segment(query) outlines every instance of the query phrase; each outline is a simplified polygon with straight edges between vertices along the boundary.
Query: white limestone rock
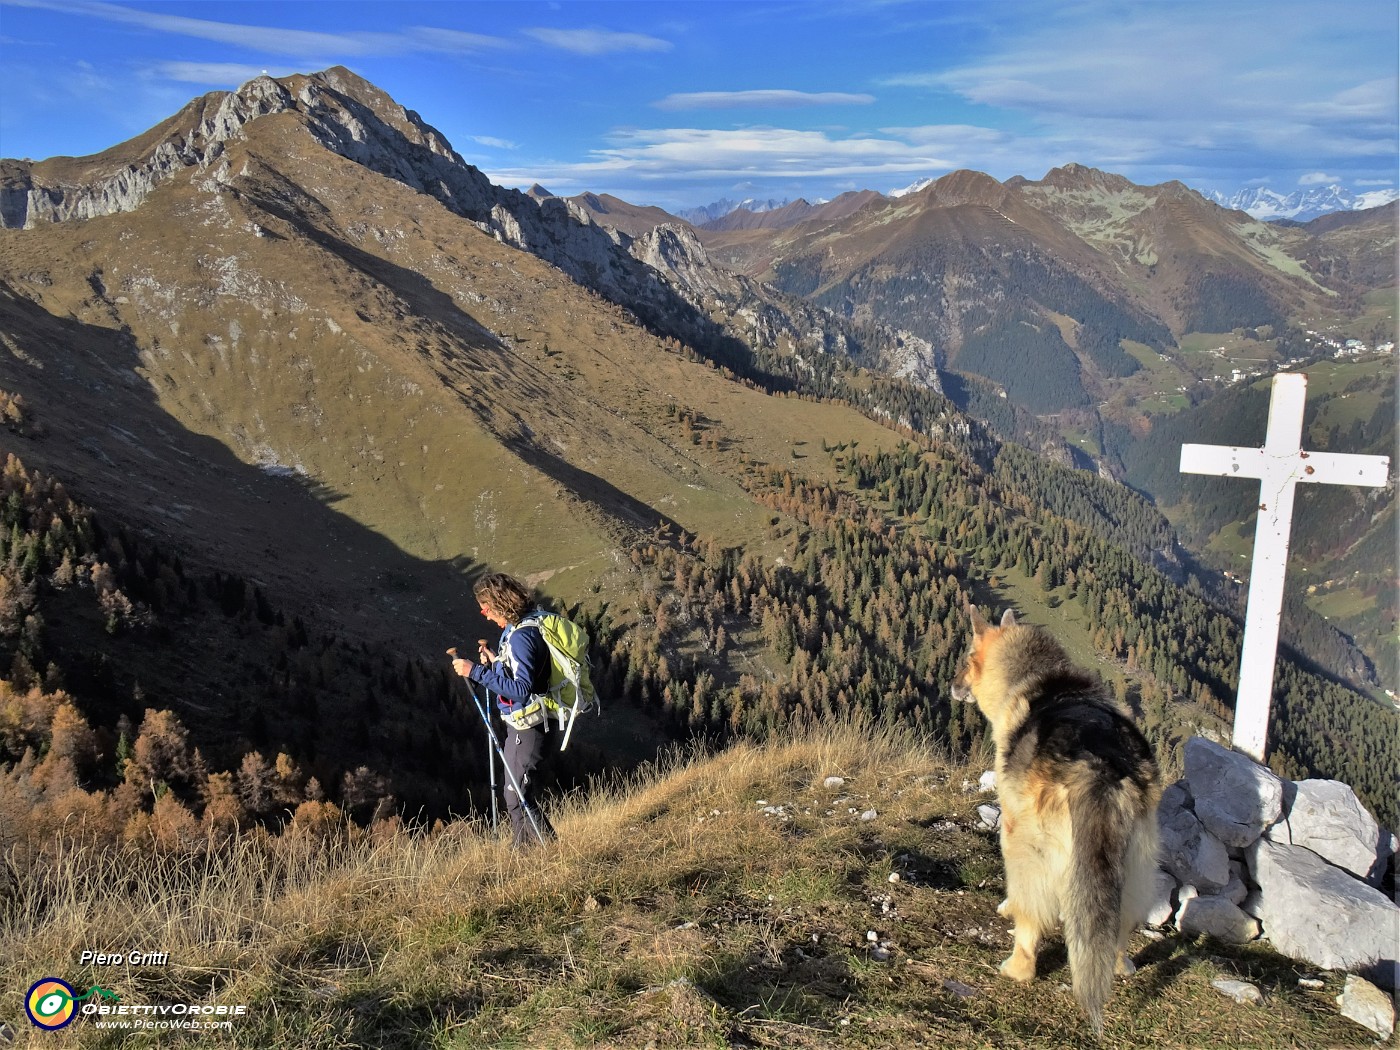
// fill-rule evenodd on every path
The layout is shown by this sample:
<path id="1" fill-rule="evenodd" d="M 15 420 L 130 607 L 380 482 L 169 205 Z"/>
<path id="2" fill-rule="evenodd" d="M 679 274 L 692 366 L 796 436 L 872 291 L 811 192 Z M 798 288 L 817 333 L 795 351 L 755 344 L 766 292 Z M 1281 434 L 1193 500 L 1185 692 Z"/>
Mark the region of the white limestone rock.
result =
<path id="1" fill-rule="evenodd" d="M 1263 1002 L 1263 995 L 1258 987 L 1248 982 L 1226 979 L 1212 980 L 1212 987 L 1239 1003 L 1243 1005 L 1257 1005 Z"/>
<path id="2" fill-rule="evenodd" d="M 1182 883 L 1193 885 L 1206 892 L 1217 892 L 1228 884 L 1230 876 L 1229 865 L 1230 859 L 1223 844 L 1210 833 L 1189 809 L 1168 810 L 1165 798 L 1158 815 L 1161 846 L 1160 865 Z"/>
<path id="3" fill-rule="evenodd" d="M 1395 1008 L 1391 998 L 1364 978 L 1348 974 L 1343 992 L 1336 1000 L 1341 1009 L 1341 1014 L 1374 1032 L 1382 1040 L 1388 1040 L 1395 1028 Z"/>
<path id="4" fill-rule="evenodd" d="M 1183 901 L 1176 917 L 1176 924 L 1181 933 L 1191 935 L 1203 933 L 1225 943 L 1242 944 L 1256 939 L 1260 933 L 1260 923 L 1223 896 L 1196 896 Z"/>
<path id="5" fill-rule="evenodd" d="M 1281 817 L 1284 791 L 1283 781 L 1267 769 L 1246 756 L 1199 737 L 1194 737 L 1187 741 L 1184 751 L 1185 777 L 1194 801 L 1194 812 L 1204 826 L 1225 845 L 1231 847 L 1247 847 Z"/>
<path id="6" fill-rule="evenodd" d="M 1160 926 L 1172 920 L 1176 910 L 1177 882 L 1171 874 L 1159 868 L 1154 875 L 1156 879 L 1150 906 L 1144 921 L 1151 926 Z"/>
<path id="7" fill-rule="evenodd" d="M 1279 952 L 1325 968 L 1358 973 L 1386 988 L 1395 989 L 1400 981 L 1400 907 L 1379 891 L 1326 862 L 1307 849 L 1260 838 L 1246 853 L 1252 880 L 1260 887 L 1258 913 L 1268 938 Z"/>
<path id="8" fill-rule="evenodd" d="M 1392 852 L 1391 836 L 1382 829 L 1360 801 L 1351 787 L 1341 782 L 1328 780 L 1304 780 L 1296 783 L 1291 802 L 1281 822 L 1270 828 L 1266 834 L 1273 841 L 1307 848 L 1332 864 L 1345 869 L 1373 886 L 1379 886 Z"/>

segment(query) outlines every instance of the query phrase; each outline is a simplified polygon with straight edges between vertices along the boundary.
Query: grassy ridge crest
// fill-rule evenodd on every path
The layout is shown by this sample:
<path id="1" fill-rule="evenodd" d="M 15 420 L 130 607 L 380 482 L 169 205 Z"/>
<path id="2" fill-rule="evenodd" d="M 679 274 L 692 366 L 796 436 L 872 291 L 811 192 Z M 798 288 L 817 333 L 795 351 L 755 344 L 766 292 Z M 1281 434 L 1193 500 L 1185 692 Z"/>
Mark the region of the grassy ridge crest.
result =
<path id="1" fill-rule="evenodd" d="M 1092 1045 L 1066 988 L 1066 956 L 1052 942 L 1036 983 L 1016 986 L 994 972 L 1010 943 L 1007 925 L 994 911 L 1004 892 L 995 835 L 977 825 L 979 760 L 962 764 L 908 731 L 828 724 L 758 745 L 742 742 L 718 754 L 678 752 L 633 776 L 598 780 L 589 791 L 550 801 L 559 843 L 531 853 L 513 853 L 479 821 L 456 822 L 427 835 L 330 823 L 272 841 L 252 833 L 222 847 L 152 858 L 144 851 L 96 849 L 70 837 L 67 857 L 43 876 L 11 889 L 0 912 L 0 981 L 20 989 L 57 970 L 73 985 L 101 984 L 128 1002 L 248 1003 L 249 1011 L 223 1033 L 175 1035 L 169 1041 L 251 1047 L 815 1047 Z M 1296 985 L 1303 971 L 1262 947 L 1235 948 L 1199 940 L 1135 938 L 1140 972 L 1119 984 L 1109 1005 L 1106 1037 L 1113 1046 L 1364 1046 L 1363 1031 L 1336 1015 L 1337 975 L 1313 993 Z M 165 967 L 81 967 L 81 951 L 168 950 Z M 44 1045 L 145 1045 L 82 1020 Z M 1252 979 L 1268 995 L 1268 1010 L 1239 1006 L 1209 987 L 1220 976 Z"/>

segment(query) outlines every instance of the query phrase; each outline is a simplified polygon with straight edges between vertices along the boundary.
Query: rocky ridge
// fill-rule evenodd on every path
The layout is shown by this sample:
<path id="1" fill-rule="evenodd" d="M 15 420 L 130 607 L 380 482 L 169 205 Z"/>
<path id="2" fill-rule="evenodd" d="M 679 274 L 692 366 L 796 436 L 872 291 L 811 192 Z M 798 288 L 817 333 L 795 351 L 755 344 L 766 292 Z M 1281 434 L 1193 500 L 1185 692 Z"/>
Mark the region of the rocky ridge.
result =
<path id="1" fill-rule="evenodd" d="M 498 187 L 460 157 L 440 133 L 371 84 L 341 66 L 317 74 L 284 78 L 256 77 L 234 92 L 208 94 L 150 133 L 92 158 L 38 162 L 6 161 L 0 171 L 0 215 L 6 228 L 25 228 L 134 210 L 159 186 L 186 170 L 224 182 L 235 174 L 226 160 L 227 143 L 243 138 L 250 122 L 292 113 L 326 149 L 432 197 L 504 243 L 537 256 L 605 298 L 624 307 L 657 332 L 703 346 L 728 334 L 761 351 L 841 354 L 884 367 L 939 389 L 933 347 L 879 326 L 862 327 L 749 280 L 739 281 L 710 261 L 684 223 L 637 238 L 595 221 L 584 203 L 543 193 L 532 195 Z"/>

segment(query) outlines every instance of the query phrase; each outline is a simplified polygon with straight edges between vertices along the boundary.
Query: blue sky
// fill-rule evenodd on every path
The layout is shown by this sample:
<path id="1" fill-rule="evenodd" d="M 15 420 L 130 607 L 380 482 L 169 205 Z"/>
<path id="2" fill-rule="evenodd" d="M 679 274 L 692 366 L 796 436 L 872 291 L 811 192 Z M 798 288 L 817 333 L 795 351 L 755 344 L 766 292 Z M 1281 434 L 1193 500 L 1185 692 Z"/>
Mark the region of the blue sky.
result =
<path id="1" fill-rule="evenodd" d="M 1342 3 L 1167 0 L 1052 2 L 1025 0 L 794 0 L 790 2 L 375 2 L 111 3 L 92 0 L 0 0 L 0 156 L 33 158 L 94 153 L 140 133 L 203 92 L 230 89 L 265 70 L 275 76 L 344 64 L 417 112 L 495 182 L 523 188 L 536 181 L 556 193 L 600 192 L 673 209 L 729 198 L 829 198 L 848 189 L 889 190 L 960 168 L 1036 179 L 1058 164 L 1082 162 L 1148 185 L 1176 178 L 1198 189 L 1228 192 L 1262 184 L 1282 193 L 1333 181 L 1356 193 L 1395 187 L 1400 176 L 1397 113 L 1400 17 L 1395 0 L 1346 0 Z"/>

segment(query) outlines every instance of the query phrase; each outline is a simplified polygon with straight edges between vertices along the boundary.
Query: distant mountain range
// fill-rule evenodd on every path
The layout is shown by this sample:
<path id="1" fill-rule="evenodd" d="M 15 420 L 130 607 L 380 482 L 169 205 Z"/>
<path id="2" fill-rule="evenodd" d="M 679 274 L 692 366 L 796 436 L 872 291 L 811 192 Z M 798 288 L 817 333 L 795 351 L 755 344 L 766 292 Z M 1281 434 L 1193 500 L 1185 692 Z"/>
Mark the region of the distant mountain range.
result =
<path id="1" fill-rule="evenodd" d="M 697 226 L 706 224 L 741 209 L 757 213 L 777 209 L 791 203 L 787 200 L 769 200 L 747 199 L 740 201 L 721 199 L 710 204 L 681 210 L 675 213 L 680 218 Z"/>
<path id="2" fill-rule="evenodd" d="M 1229 195 L 1216 191 L 1202 192 L 1206 198 L 1229 209 L 1243 211 L 1255 218 L 1267 221 L 1282 220 L 1305 222 L 1333 212 L 1363 210 L 1382 206 L 1400 198 L 1400 191 L 1391 188 L 1355 194 L 1336 184 L 1297 190 L 1287 195 L 1264 187 L 1245 189 Z M 675 215 L 697 226 L 710 226 L 741 210 L 755 214 L 775 211 L 797 202 L 753 199 L 741 201 L 722 199 L 704 206 L 679 210 Z M 927 176 L 901 188 L 890 189 L 884 196 L 897 199 L 918 192 L 937 180 Z"/>
<path id="3" fill-rule="evenodd" d="M 1111 382 L 1137 371 L 1141 364 L 1128 342 L 1161 354 L 1189 333 L 1284 325 L 1306 309 L 1329 310 L 1339 295 L 1362 295 L 1394 278 L 1395 225 L 1393 208 L 1351 212 L 1307 226 L 1270 224 L 1219 206 L 1177 181 L 1144 188 L 1114 174 L 1071 163 L 1035 181 L 1017 177 L 1003 183 L 976 171 L 953 172 L 901 197 L 848 195 L 853 206 L 832 212 L 846 197 L 819 208 L 790 206 L 756 216 L 743 210 L 702 228 L 700 236 L 710 256 L 739 272 L 860 322 L 880 322 L 933 343 L 947 367 L 991 379 L 1016 403 L 1040 415 L 1082 410 L 1107 396 Z"/>
<path id="4" fill-rule="evenodd" d="M 1245 212 L 1255 218 L 1265 220 L 1288 220 L 1306 222 L 1334 212 L 1355 211 L 1381 207 L 1398 199 L 1400 192 L 1392 188 L 1355 194 L 1336 184 L 1299 190 L 1285 195 L 1267 188 L 1258 188 L 1243 190 L 1229 196 L 1216 192 L 1206 194 L 1207 198 L 1225 207 Z"/>

